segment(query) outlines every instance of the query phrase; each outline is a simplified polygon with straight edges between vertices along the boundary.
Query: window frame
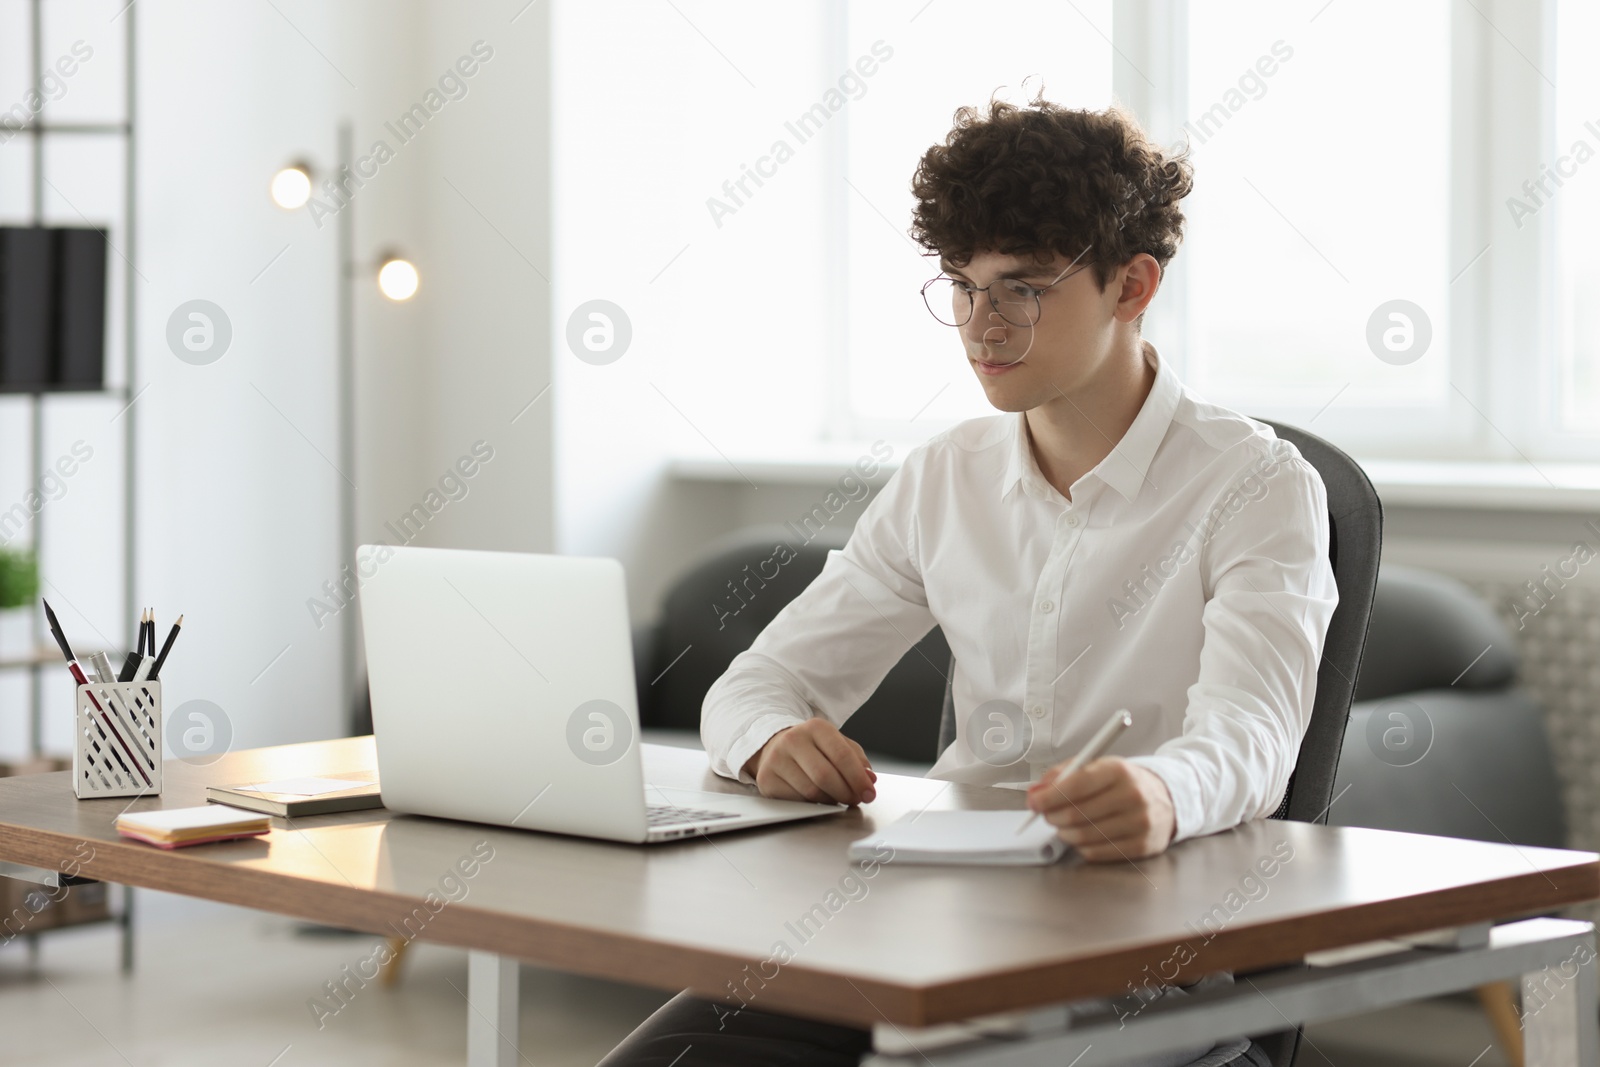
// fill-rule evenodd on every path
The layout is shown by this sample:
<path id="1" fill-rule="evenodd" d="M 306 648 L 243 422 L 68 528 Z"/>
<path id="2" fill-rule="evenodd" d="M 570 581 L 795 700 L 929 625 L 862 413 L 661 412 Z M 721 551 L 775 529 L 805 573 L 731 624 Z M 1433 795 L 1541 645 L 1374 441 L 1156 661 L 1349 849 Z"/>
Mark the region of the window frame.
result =
<path id="1" fill-rule="evenodd" d="M 1554 69 L 1558 0 L 1477 0 L 1475 5 L 1450 4 L 1449 255 L 1454 278 L 1448 286 L 1449 386 L 1444 407 L 1357 407 L 1331 400 L 1324 408 L 1272 405 L 1245 414 L 1297 423 L 1361 456 L 1413 461 L 1507 461 L 1531 463 L 1597 459 L 1600 437 L 1560 425 L 1561 370 L 1556 350 L 1555 230 L 1560 214 L 1558 201 L 1517 232 L 1505 210 L 1504 197 L 1554 155 L 1556 90 L 1543 73 Z M 1189 0 L 1112 0 L 1112 96 L 1136 113 L 1159 144 L 1177 143 L 1188 111 Z M 848 314 L 848 260 L 842 254 L 844 291 L 836 302 L 839 344 L 829 359 L 829 408 L 822 421 L 827 440 L 922 440 L 949 423 L 860 417 L 850 406 L 851 354 L 843 326 Z M 1168 269 L 1159 296 L 1145 318 L 1144 334 L 1186 380 L 1189 376 L 1188 260 L 1181 250 Z M 827 241 L 840 254 L 846 249 L 847 212 L 839 211 Z M 845 20 L 841 15 L 830 26 L 835 53 L 843 55 Z"/>

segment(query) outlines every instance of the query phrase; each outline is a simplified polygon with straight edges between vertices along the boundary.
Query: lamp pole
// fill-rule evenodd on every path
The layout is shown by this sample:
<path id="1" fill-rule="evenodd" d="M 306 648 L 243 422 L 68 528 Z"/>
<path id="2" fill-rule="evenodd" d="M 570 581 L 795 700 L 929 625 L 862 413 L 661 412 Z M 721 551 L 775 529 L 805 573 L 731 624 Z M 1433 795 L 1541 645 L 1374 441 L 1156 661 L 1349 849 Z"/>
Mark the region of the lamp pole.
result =
<path id="1" fill-rule="evenodd" d="M 354 292 L 356 269 L 354 246 L 354 204 L 351 196 L 338 214 L 337 239 L 339 266 L 337 306 L 337 410 L 339 464 L 346 484 L 339 487 L 338 541 L 340 561 L 335 573 L 341 575 L 346 564 L 352 567 L 353 580 L 359 585 L 359 575 L 354 574 L 355 524 L 354 475 L 355 471 L 354 384 Z M 356 611 L 353 604 L 342 612 L 340 690 L 347 724 L 352 711 L 356 688 L 358 635 Z M 353 165 L 353 135 L 350 121 L 343 121 L 338 128 L 338 185 L 348 179 Z"/>

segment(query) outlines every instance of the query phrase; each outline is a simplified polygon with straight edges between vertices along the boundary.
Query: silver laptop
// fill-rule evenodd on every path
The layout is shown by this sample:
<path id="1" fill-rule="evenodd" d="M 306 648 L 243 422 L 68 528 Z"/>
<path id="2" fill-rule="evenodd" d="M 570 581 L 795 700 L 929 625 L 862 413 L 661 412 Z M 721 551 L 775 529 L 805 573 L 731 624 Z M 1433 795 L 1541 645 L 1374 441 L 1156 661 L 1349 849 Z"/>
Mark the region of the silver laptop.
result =
<path id="1" fill-rule="evenodd" d="M 379 774 L 384 806 L 396 811 L 628 842 L 653 842 L 807 818 L 843 810 L 842 806 L 656 787 L 645 782 L 623 567 L 614 559 L 364 545 L 358 557 L 377 564 L 359 590 Z"/>

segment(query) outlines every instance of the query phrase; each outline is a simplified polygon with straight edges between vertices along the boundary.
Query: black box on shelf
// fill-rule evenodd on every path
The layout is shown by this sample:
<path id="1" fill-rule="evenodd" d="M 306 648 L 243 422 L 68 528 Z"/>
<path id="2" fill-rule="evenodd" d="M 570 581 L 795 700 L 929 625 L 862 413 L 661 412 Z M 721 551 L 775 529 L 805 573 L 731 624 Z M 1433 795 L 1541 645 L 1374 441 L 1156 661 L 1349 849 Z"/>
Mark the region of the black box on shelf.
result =
<path id="1" fill-rule="evenodd" d="M 96 390 L 103 389 L 106 321 L 107 239 L 103 231 L 90 228 L 59 228 L 53 230 L 55 279 L 53 307 L 53 350 L 51 387 L 66 390 Z"/>
<path id="2" fill-rule="evenodd" d="M 15 392 L 45 391 L 50 386 L 52 349 L 52 313 L 51 298 L 55 275 L 53 258 L 54 244 L 49 229 L 37 227 L 0 227 L 0 390 Z"/>
<path id="3" fill-rule="evenodd" d="M 103 231 L 93 228 L 65 227 L 0 227 L 0 392 L 93 391 L 103 389 L 106 312 L 107 239 Z"/>

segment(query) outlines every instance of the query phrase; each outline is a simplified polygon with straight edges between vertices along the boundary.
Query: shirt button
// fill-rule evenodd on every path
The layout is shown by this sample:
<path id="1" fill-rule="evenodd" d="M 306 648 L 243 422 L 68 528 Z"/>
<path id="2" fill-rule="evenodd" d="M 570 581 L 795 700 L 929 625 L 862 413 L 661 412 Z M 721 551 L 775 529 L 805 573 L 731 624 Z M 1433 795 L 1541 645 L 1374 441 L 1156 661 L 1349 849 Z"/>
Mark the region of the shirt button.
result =
<path id="1" fill-rule="evenodd" d="M 1047 614 L 1053 611 L 1054 607 L 1053 602 L 1046 600 L 1040 604 L 1040 611 Z"/>
<path id="2" fill-rule="evenodd" d="M 1080 525 L 1080 519 L 1077 515 L 1073 514 L 1067 516 L 1066 521 L 1067 526 L 1070 527 L 1075 528 Z"/>
<path id="3" fill-rule="evenodd" d="M 1030 714 L 1035 718 L 1040 718 L 1044 715 L 1044 710 L 1042 706 L 1036 705 L 1030 709 Z"/>

